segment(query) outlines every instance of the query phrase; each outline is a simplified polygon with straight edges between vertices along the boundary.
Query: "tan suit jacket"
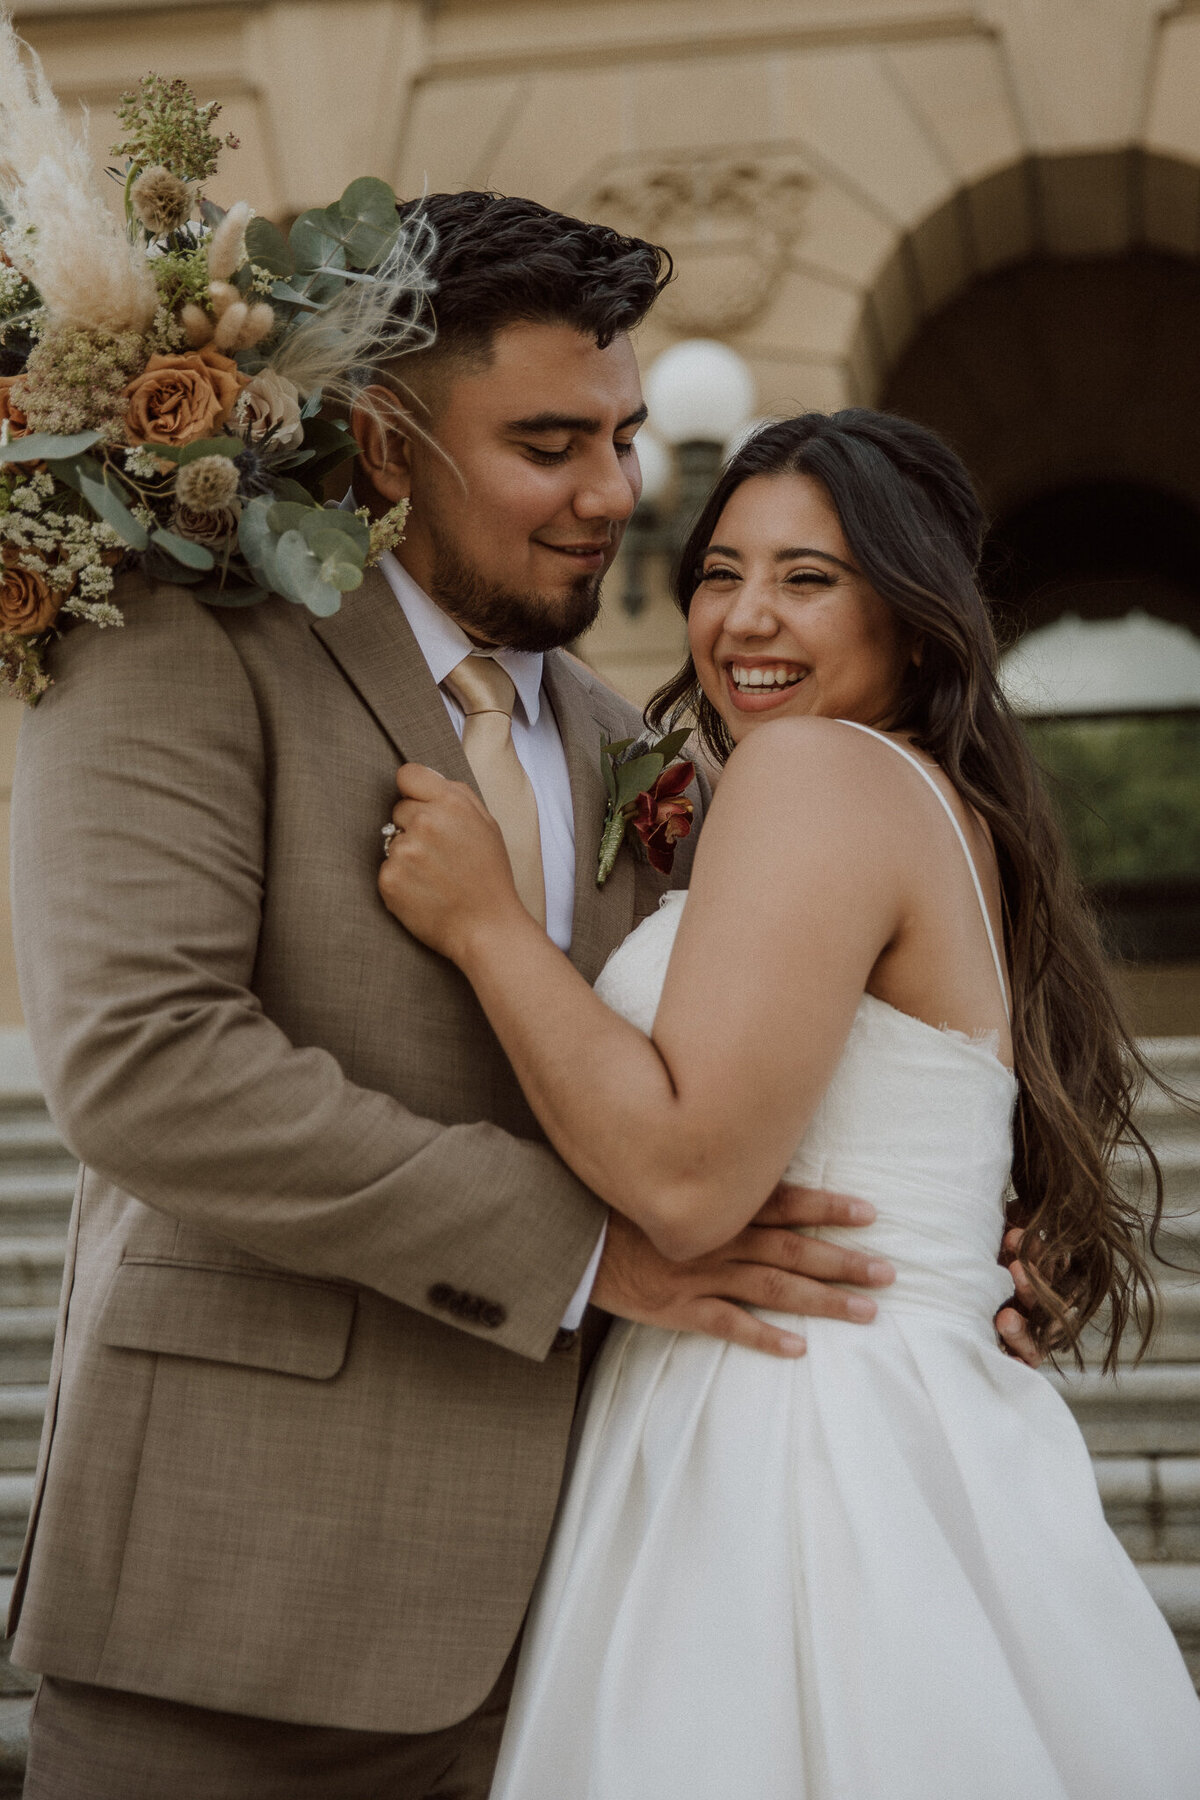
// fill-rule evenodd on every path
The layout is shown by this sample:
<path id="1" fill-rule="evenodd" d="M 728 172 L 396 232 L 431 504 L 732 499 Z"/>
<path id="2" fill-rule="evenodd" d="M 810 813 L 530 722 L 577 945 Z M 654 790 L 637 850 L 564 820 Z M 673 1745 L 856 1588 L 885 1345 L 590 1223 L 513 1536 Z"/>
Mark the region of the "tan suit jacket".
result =
<path id="1" fill-rule="evenodd" d="M 15 1661 L 58 1676 L 281 1720 L 413 1733 L 441 1728 L 471 1711 L 492 1687 L 519 1628 L 553 1515 L 576 1394 L 578 1348 L 554 1349 L 559 1324 L 596 1242 L 604 1210 L 550 1151 L 465 980 L 388 916 L 375 890 L 381 836 L 404 757 L 472 780 L 446 711 L 387 582 L 376 573 L 327 621 L 277 598 L 242 610 L 208 610 L 179 589 L 128 582 L 123 630 L 74 629 L 53 654 L 54 688 L 22 725 L 14 797 L 14 912 L 23 998 L 51 1112 L 81 1163 L 33 1517 L 14 1593 Z M 667 884 L 627 847 L 603 891 L 593 881 L 602 813 L 600 739 L 636 729 L 634 711 L 565 655 L 550 654 L 544 681 L 566 747 L 576 822 L 577 872 L 572 960 L 589 980 Z"/>

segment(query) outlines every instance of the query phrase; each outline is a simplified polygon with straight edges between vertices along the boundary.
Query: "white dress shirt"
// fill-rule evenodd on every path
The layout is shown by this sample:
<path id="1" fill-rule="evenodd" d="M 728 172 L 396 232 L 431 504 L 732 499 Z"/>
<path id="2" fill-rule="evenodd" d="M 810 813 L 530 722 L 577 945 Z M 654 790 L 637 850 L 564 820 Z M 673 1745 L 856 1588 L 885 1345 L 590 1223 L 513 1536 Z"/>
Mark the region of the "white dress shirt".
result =
<path id="1" fill-rule="evenodd" d="M 517 697 L 512 717 L 512 742 L 518 758 L 530 780 L 537 804 L 546 899 L 546 931 L 554 943 L 566 953 L 571 943 L 575 879 L 574 819 L 566 757 L 553 710 L 542 695 L 543 654 L 502 648 L 494 656 L 513 682 Z M 476 648 L 460 627 L 422 590 L 390 551 L 381 557 L 378 566 L 397 598 L 460 739 L 463 733 L 465 715 L 454 696 L 442 685 L 454 668 Z M 582 1280 L 562 1320 L 563 1329 L 578 1329 L 593 1287 L 606 1235 L 604 1227 Z"/>

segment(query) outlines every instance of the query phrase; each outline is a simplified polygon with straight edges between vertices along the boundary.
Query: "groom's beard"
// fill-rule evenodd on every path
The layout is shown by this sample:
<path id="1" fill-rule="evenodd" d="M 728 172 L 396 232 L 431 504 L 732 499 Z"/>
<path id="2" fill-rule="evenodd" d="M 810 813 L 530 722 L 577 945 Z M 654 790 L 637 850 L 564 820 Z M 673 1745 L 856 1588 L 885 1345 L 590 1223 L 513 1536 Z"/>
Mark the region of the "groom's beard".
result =
<path id="1" fill-rule="evenodd" d="M 533 592 L 519 592 L 487 580 L 443 541 L 435 541 L 431 596 L 469 636 L 488 645 L 538 653 L 569 644 L 591 626 L 598 616 L 603 572 L 583 574 L 573 579 L 565 593 L 554 596 Z"/>

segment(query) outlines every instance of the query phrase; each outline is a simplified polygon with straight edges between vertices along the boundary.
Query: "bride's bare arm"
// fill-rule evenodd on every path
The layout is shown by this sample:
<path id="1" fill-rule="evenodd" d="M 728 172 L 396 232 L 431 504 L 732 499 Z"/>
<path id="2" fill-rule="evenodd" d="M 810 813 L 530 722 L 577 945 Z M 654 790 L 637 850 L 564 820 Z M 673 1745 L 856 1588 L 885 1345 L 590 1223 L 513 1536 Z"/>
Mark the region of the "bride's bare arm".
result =
<path id="1" fill-rule="evenodd" d="M 379 879 L 384 901 L 413 933 L 457 963 L 472 985 L 551 1143 L 593 1191 L 636 1222 L 667 1256 L 690 1259 L 726 1243 L 755 1215 L 778 1180 L 831 1075 L 872 967 L 900 923 L 897 869 L 903 864 L 903 830 L 887 800 L 891 785 L 866 743 L 828 721 L 785 721 L 754 734 L 734 755 L 709 813 L 652 1040 L 608 1009 L 522 908 L 514 892 L 500 833 L 469 790 L 413 765 L 401 771 L 398 836 Z"/>

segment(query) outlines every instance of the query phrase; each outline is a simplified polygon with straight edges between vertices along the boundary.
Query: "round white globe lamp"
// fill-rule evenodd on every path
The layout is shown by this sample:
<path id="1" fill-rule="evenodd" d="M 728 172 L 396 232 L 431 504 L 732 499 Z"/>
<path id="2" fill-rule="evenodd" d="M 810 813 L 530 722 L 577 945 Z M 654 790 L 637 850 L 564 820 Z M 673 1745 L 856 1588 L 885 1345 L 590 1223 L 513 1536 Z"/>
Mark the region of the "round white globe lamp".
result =
<path id="1" fill-rule="evenodd" d="M 670 445 L 697 443 L 725 444 L 753 413 L 756 399 L 753 375 L 742 357 L 727 345 L 712 339 L 692 339 L 678 343 L 659 355 L 646 376 L 645 391 L 650 419 L 656 433 Z"/>
<path id="2" fill-rule="evenodd" d="M 661 499 L 669 484 L 671 476 L 671 459 L 669 451 L 647 426 L 643 426 L 634 442 L 642 476 L 642 501 L 653 504 Z"/>

